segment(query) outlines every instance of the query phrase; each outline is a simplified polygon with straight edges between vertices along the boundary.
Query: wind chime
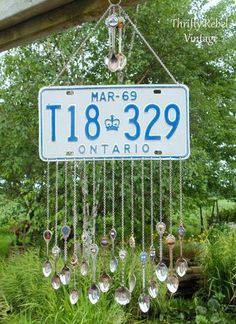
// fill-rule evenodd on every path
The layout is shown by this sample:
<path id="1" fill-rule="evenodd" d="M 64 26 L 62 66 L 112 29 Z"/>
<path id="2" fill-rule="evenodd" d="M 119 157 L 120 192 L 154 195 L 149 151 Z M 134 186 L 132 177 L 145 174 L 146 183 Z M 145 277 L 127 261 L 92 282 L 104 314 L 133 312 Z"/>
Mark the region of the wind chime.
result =
<path id="1" fill-rule="evenodd" d="M 93 305 L 98 302 L 102 293 L 107 293 L 110 289 L 114 289 L 114 300 L 121 305 L 127 305 L 131 300 L 131 296 L 136 286 L 137 276 L 136 268 L 132 270 L 128 279 L 126 269 L 127 255 L 135 256 L 136 245 L 135 236 L 140 230 L 142 238 L 140 260 L 142 289 L 138 301 L 141 311 L 145 313 L 149 311 L 151 299 L 158 298 L 158 287 L 160 283 L 165 283 L 170 293 L 174 293 L 178 290 L 179 278 L 185 275 L 188 267 L 187 262 L 183 255 L 183 241 L 185 234 L 185 229 L 183 225 L 182 159 L 176 162 L 169 158 L 169 225 L 167 234 L 167 226 L 163 214 L 163 159 L 143 158 L 130 159 L 129 167 L 127 160 L 110 159 L 111 163 L 106 160 L 97 163 L 102 164 L 103 216 L 103 233 L 101 238 L 97 238 L 96 231 L 97 211 L 99 186 L 96 171 L 96 160 L 90 161 L 84 160 L 80 162 L 76 160 L 55 163 L 55 202 L 54 227 L 52 223 L 50 205 L 50 196 L 53 192 L 50 183 L 51 163 L 47 161 L 46 178 L 46 194 L 47 198 L 46 211 L 46 229 L 43 234 L 46 245 L 46 260 L 43 265 L 43 273 L 45 277 L 51 276 L 52 289 L 58 290 L 61 285 L 70 287 L 70 304 L 76 304 L 79 299 L 79 286 L 77 277 L 84 277 L 92 272 L 92 280 L 91 285 L 88 289 L 88 299 Z M 127 59 L 123 52 L 123 37 L 125 25 L 128 21 L 134 29 L 168 73 L 176 84 L 176 81 L 169 71 L 120 5 L 120 3 L 114 4 L 109 1 L 111 5 L 95 26 L 92 33 L 105 18 L 105 23 L 108 29 L 109 40 L 108 38 L 109 50 L 108 55 L 105 59 L 105 63 L 110 72 L 115 73 L 124 70 L 127 64 Z M 180 255 L 174 266 L 173 250 L 177 240 L 173 232 L 173 199 L 172 194 L 173 172 L 173 163 L 179 163 L 179 223 L 177 234 L 180 250 Z M 61 233 L 57 232 L 59 225 L 58 221 L 59 169 L 64 171 L 64 219 L 61 229 Z M 138 163 L 141 163 L 141 216 L 134 213 L 134 196 L 138 194 L 135 188 L 135 177 L 138 173 Z M 159 219 L 155 224 L 154 195 L 154 176 L 156 160 L 159 165 Z M 77 205 L 78 187 L 81 183 L 83 211 L 83 232 L 81 238 L 78 238 L 77 217 L 78 209 Z M 73 219 L 71 223 L 71 211 L 68 213 L 68 185 L 73 182 Z M 107 193 L 108 167 L 111 172 L 111 211 L 107 207 Z M 112 275 L 120 269 L 120 287 L 112 287 Z M 73 235 L 73 248 L 72 255 L 68 257 L 68 240 L 71 240 Z M 125 227 L 130 221 L 130 235 L 126 243 L 125 232 Z M 112 214 L 112 223 L 111 228 L 107 228 L 107 212 Z M 97 273 L 97 259 L 101 257 L 102 267 L 102 273 Z M 141 217 L 141 230 L 135 227 L 135 218 Z M 128 183 L 131 195 L 128 199 L 125 195 L 125 187 Z M 91 188 L 93 198 L 91 207 L 88 200 L 88 193 Z M 126 215 L 125 204 L 128 200 L 130 207 L 130 215 Z M 168 250 L 168 255 L 163 255 L 163 246 L 165 240 Z M 150 241 L 145 234 L 147 226 L 150 226 Z M 146 214 L 148 209 L 150 210 L 150 224 L 147 224 Z M 110 127 L 117 127 L 113 116 L 110 121 Z M 147 265 L 150 261 L 151 274 L 148 279 Z M 79 177 L 77 169 L 82 166 L 83 176 Z M 118 238 L 117 224 L 121 224 L 121 234 Z M 149 199 L 145 198 L 145 190 L 150 190 Z M 79 243 L 82 243 L 82 251 L 79 256 L 78 249 Z M 121 174 L 117 176 L 116 166 L 120 166 Z M 129 168 L 129 182 L 124 172 Z M 62 238 L 63 246 L 63 252 L 60 247 L 59 238 Z M 119 210 L 115 203 L 120 196 Z M 155 225 L 158 238 L 157 243 L 155 232 Z M 63 256 L 63 265 L 61 268 L 61 260 Z M 117 191 L 120 184 L 121 192 Z M 156 255 L 159 247 L 159 257 Z M 72 177 L 68 170 L 72 170 Z M 126 249 L 128 244 L 131 249 Z M 147 244 L 148 240 L 150 244 L 148 248 Z M 85 40 L 89 39 L 90 33 Z"/>

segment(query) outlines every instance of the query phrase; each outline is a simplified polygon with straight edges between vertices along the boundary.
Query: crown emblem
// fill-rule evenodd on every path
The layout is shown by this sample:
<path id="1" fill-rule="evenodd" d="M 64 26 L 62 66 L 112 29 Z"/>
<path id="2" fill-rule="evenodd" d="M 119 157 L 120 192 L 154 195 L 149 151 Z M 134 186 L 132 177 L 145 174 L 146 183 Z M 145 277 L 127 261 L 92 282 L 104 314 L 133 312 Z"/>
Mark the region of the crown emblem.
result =
<path id="1" fill-rule="evenodd" d="M 106 119 L 105 122 L 105 126 L 108 132 L 109 131 L 118 131 L 120 124 L 120 120 L 113 115 L 112 116 L 111 114 L 110 119 Z"/>

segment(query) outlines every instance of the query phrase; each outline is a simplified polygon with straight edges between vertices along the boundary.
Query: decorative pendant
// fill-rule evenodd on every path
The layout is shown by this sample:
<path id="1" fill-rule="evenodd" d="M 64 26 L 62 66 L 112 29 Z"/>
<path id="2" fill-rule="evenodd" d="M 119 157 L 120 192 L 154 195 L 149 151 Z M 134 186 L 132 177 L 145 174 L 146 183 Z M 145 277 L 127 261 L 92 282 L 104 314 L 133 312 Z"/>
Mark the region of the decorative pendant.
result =
<path id="1" fill-rule="evenodd" d="M 43 265 L 42 272 L 43 270 L 43 274 L 45 277 L 49 277 L 52 271 L 52 266 L 49 260 L 47 260 Z"/>
<path id="2" fill-rule="evenodd" d="M 150 298 L 147 294 L 146 296 L 143 292 L 143 294 L 141 294 L 138 301 L 139 305 L 140 308 L 143 313 L 147 313 L 149 311 L 150 307 Z"/>
<path id="3" fill-rule="evenodd" d="M 111 278 L 107 273 L 103 273 L 100 278 L 99 283 L 99 287 L 101 291 L 101 292 L 105 293 L 108 292 L 109 288 L 110 288 Z"/>
<path id="4" fill-rule="evenodd" d="M 61 282 L 64 285 L 68 285 L 70 281 L 71 276 L 70 273 L 70 269 L 65 265 L 59 275 Z"/>
<path id="5" fill-rule="evenodd" d="M 157 266 L 155 272 L 158 280 L 162 282 L 164 282 L 166 279 L 168 275 L 168 269 L 165 263 L 161 261 Z"/>
<path id="6" fill-rule="evenodd" d="M 73 289 L 70 293 L 70 302 L 73 306 L 74 305 L 78 302 L 79 297 L 79 293 L 77 289 Z"/>
<path id="7" fill-rule="evenodd" d="M 113 274 L 117 269 L 118 265 L 118 260 L 114 255 L 111 257 L 110 264 L 110 270 Z"/>
<path id="8" fill-rule="evenodd" d="M 93 304 L 95 304 L 99 301 L 100 297 L 100 290 L 98 286 L 97 287 L 96 283 L 93 283 L 88 292 L 89 301 Z"/>
<path id="9" fill-rule="evenodd" d="M 67 226 L 63 226 L 61 230 L 64 240 L 67 240 L 70 234 L 71 230 L 71 228 L 70 227 L 66 225 Z"/>
<path id="10" fill-rule="evenodd" d="M 123 286 L 116 289 L 115 294 L 115 300 L 118 304 L 122 305 L 126 305 L 130 302 L 131 298 L 131 294 L 129 290 L 125 287 Z"/>
<path id="11" fill-rule="evenodd" d="M 81 264 L 80 271 L 82 276 L 86 276 L 88 273 L 89 269 L 89 265 L 87 261 L 83 260 Z"/>
<path id="12" fill-rule="evenodd" d="M 46 243 L 49 243 L 51 241 L 52 237 L 52 232 L 49 230 L 45 230 L 43 234 L 43 237 Z"/>
<path id="13" fill-rule="evenodd" d="M 58 259 L 60 255 L 61 250 L 58 246 L 54 246 L 52 249 L 52 254 L 55 259 Z"/>
<path id="14" fill-rule="evenodd" d="M 134 249 L 136 245 L 134 236 L 131 236 L 129 239 L 129 244 L 130 248 Z"/>
<path id="15" fill-rule="evenodd" d="M 55 274 L 54 275 L 52 278 L 51 282 L 53 289 L 57 290 L 59 289 L 61 285 L 61 281 L 59 275 Z"/>
<path id="16" fill-rule="evenodd" d="M 171 274 L 167 277 L 166 282 L 168 290 L 172 293 L 174 293 L 178 290 L 179 282 L 177 275 L 173 274 Z"/>
<path id="17" fill-rule="evenodd" d="M 131 294 L 135 288 L 137 279 L 136 278 L 135 274 L 133 273 L 132 273 L 129 279 L 129 290 Z"/>
<path id="18" fill-rule="evenodd" d="M 177 274 L 181 277 L 185 276 L 186 273 L 188 268 L 188 264 L 186 260 L 187 259 L 181 258 L 179 258 L 176 262 L 175 267 Z"/>
<path id="19" fill-rule="evenodd" d="M 157 297 L 158 293 L 158 289 L 157 282 L 155 280 L 151 279 L 149 282 L 148 287 L 148 291 L 151 298 L 155 299 Z"/>
<path id="20" fill-rule="evenodd" d="M 119 256 L 122 261 L 124 261 L 126 257 L 127 253 L 127 251 L 123 249 L 122 248 L 119 252 Z"/>

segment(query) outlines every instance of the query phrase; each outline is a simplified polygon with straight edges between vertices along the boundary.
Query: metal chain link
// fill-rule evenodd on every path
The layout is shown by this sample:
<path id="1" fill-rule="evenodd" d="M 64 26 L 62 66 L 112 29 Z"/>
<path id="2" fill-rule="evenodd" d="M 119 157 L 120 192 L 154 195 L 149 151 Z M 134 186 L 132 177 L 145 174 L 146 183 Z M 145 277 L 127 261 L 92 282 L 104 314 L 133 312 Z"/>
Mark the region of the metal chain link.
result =
<path id="1" fill-rule="evenodd" d="M 121 226 L 122 242 L 122 249 L 124 249 L 124 161 L 122 158 L 121 165 Z"/>
<path id="2" fill-rule="evenodd" d="M 103 169 L 103 235 L 106 236 L 106 194 L 107 196 L 106 187 L 106 161 L 104 158 Z"/>
<path id="3" fill-rule="evenodd" d="M 161 223 L 163 218 L 162 213 L 162 160 L 160 157 L 159 164 L 159 192 L 160 190 L 159 194 L 160 196 L 159 207 L 159 219 Z"/>
<path id="4" fill-rule="evenodd" d="M 169 165 L 169 231 L 172 235 L 173 230 L 172 213 L 172 161 L 170 158 Z"/>
<path id="5" fill-rule="evenodd" d="M 144 159 L 142 159 L 141 164 L 141 187 L 142 211 L 142 251 L 146 250 L 145 249 L 145 206 L 144 189 Z"/>
<path id="6" fill-rule="evenodd" d="M 115 228 L 115 159 L 113 159 L 112 162 L 112 227 Z"/>
<path id="7" fill-rule="evenodd" d="M 96 240 L 95 235 L 96 237 L 96 215 L 95 211 L 96 207 L 96 169 L 95 158 L 93 161 L 93 209 L 92 213 L 93 217 L 93 242 L 94 244 Z"/>
<path id="8" fill-rule="evenodd" d="M 131 235 L 133 238 L 134 234 L 134 161 L 132 158 L 131 163 Z"/>
<path id="9" fill-rule="evenodd" d="M 50 169 L 49 160 L 47 163 L 47 167 L 46 178 L 47 176 L 46 183 L 46 205 L 47 211 L 46 209 L 47 219 L 46 224 L 47 230 L 49 230 L 50 216 L 50 181 L 49 183 L 50 175 Z"/>
<path id="10" fill-rule="evenodd" d="M 64 192 L 65 190 L 64 197 L 64 204 L 65 202 L 64 211 L 64 226 L 68 225 L 67 224 L 67 212 L 68 194 L 68 163 L 66 160 L 65 165 L 65 171 L 64 188 Z M 68 255 L 67 246 L 67 238 L 64 238 L 64 261 L 66 265 L 67 259 L 67 253 Z"/>
<path id="11" fill-rule="evenodd" d="M 55 178 L 56 176 L 55 181 L 55 246 L 57 246 L 58 242 L 58 161 L 56 161 L 56 173 Z"/>
<path id="12" fill-rule="evenodd" d="M 77 163 L 78 162 L 74 161 L 74 169 L 73 180 L 74 184 L 73 189 L 73 220 L 74 238 L 74 254 L 78 253 L 77 252 L 76 242 L 77 238 L 77 182 L 76 184 L 77 178 Z"/>
<path id="13" fill-rule="evenodd" d="M 151 157 L 150 164 L 150 209 L 151 227 L 151 247 L 155 246 L 154 245 L 154 213 L 153 195 L 153 160 Z"/>

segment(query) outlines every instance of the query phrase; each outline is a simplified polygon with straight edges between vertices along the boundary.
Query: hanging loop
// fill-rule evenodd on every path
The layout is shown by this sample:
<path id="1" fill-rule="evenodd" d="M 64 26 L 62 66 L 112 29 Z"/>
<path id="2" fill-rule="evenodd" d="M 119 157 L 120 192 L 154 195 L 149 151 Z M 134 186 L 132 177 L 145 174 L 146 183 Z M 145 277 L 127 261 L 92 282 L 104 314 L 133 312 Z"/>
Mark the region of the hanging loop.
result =
<path id="1" fill-rule="evenodd" d="M 120 5 L 121 1 L 122 0 L 119 0 L 115 3 L 112 2 L 114 1 L 108 0 L 109 4 L 112 5 Z"/>

